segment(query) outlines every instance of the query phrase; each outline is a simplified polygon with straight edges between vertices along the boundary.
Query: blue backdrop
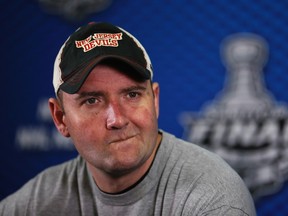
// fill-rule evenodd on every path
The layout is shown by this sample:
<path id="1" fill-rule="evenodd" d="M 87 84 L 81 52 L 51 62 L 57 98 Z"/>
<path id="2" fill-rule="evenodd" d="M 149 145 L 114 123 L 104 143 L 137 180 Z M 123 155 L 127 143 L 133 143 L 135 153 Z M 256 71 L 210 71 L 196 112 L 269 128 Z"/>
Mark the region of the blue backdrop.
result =
<path id="1" fill-rule="evenodd" d="M 240 32 L 250 32 L 260 35 L 267 40 L 269 47 L 269 59 L 264 71 L 265 86 L 273 95 L 276 101 L 287 103 L 288 99 L 288 39 L 288 1 L 273 1 L 267 0 L 259 1 L 243 0 L 237 1 L 221 0 L 217 1 L 207 0 L 158 0 L 154 1 L 138 0 L 122 0 L 112 1 L 110 6 L 104 10 L 75 18 L 71 18 L 71 11 L 67 11 L 67 7 L 56 10 L 54 6 L 49 1 L 15 0 L 0 0 L 1 44 L 1 66 L 2 82 L 0 86 L 2 95 L 1 110 L 1 126 L 0 135 L 2 141 L 0 155 L 0 200 L 16 190 L 28 180 L 47 167 L 61 162 L 73 157 L 77 154 L 70 143 L 60 138 L 54 128 L 47 109 L 47 98 L 53 96 L 52 75 L 54 59 L 61 45 L 66 39 L 78 26 L 91 21 L 107 21 L 120 26 L 132 33 L 140 40 L 150 55 L 155 73 L 154 80 L 160 83 L 161 91 L 159 124 L 161 128 L 179 137 L 183 136 L 184 129 L 179 120 L 183 112 L 199 112 L 208 101 L 212 101 L 225 84 L 226 70 L 221 61 L 219 49 L 222 40 L 229 35 Z M 280 188 L 272 193 L 255 199 L 258 215 L 288 215 L 288 206 L 286 202 L 288 194 L 288 184 L 285 180 Z"/>

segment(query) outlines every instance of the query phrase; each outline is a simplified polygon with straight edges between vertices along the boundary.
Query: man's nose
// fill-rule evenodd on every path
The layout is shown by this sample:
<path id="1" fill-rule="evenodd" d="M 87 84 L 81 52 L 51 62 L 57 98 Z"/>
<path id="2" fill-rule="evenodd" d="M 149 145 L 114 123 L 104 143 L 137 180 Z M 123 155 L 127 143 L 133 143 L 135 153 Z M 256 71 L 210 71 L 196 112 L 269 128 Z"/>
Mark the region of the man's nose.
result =
<path id="1" fill-rule="evenodd" d="M 128 124 L 128 120 L 125 115 L 125 113 L 123 107 L 121 107 L 121 105 L 114 103 L 116 104 L 109 104 L 107 111 L 107 119 L 106 121 L 107 129 L 120 129 L 124 127 Z"/>

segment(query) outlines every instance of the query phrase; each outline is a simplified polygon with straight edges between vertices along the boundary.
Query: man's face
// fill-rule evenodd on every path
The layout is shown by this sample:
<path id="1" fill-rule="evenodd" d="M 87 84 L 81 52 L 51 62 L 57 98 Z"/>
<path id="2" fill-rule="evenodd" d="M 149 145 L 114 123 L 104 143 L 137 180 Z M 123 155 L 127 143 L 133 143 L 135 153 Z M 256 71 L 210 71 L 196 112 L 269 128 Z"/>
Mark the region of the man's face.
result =
<path id="1" fill-rule="evenodd" d="M 64 109 L 63 122 L 66 126 L 67 130 L 73 141 L 77 150 L 88 163 L 97 169 L 110 174 L 116 175 L 134 170 L 144 164 L 151 155 L 156 146 L 158 130 L 158 126 L 157 122 L 159 109 L 158 104 L 159 88 L 157 83 L 151 84 L 149 80 L 143 81 L 136 81 L 121 71 L 112 67 L 105 65 L 98 65 L 92 71 L 79 91 L 75 94 L 71 94 L 63 93 L 63 105 Z"/>

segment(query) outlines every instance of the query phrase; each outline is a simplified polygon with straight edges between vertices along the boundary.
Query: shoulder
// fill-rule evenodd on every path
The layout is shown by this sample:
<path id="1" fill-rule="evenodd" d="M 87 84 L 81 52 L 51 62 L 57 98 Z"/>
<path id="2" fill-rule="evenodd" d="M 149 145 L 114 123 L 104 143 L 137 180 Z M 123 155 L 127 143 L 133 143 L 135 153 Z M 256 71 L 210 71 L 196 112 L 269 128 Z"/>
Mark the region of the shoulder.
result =
<path id="1" fill-rule="evenodd" d="M 239 178 L 238 174 L 219 156 L 212 152 L 197 145 L 183 140 L 175 137 L 175 136 L 165 132 L 163 134 L 163 140 L 162 144 L 168 149 L 170 149 L 169 156 L 169 162 L 174 163 L 182 164 L 182 167 L 193 171 L 194 174 L 199 172 L 203 174 L 206 173 L 219 175 L 225 177 L 230 176 L 234 177 Z M 187 172 L 188 174 L 193 172 Z"/>
<path id="2" fill-rule="evenodd" d="M 224 176 L 230 173 L 235 176 L 235 172 L 221 157 L 214 153 L 197 145 L 178 138 L 173 135 L 169 134 L 170 133 L 163 132 L 163 139 L 162 143 L 165 148 L 169 149 L 169 159 L 175 162 L 175 161 L 179 163 L 183 163 L 187 166 L 191 167 L 194 171 L 198 170 L 202 172 L 206 170 L 214 173 L 220 170 L 224 171 Z"/>
<path id="3" fill-rule="evenodd" d="M 238 174 L 219 156 L 201 147 L 177 138 L 170 134 L 164 133 L 163 144 L 171 148 L 171 151 L 167 162 L 172 171 L 177 178 L 179 190 L 182 193 L 178 196 L 183 198 L 182 202 L 193 212 L 201 211 L 201 213 L 209 212 L 213 214 L 218 213 L 224 216 L 223 212 L 238 212 L 242 214 L 232 214 L 235 215 L 242 215 L 243 212 L 248 212 L 247 215 L 254 215 L 255 211 L 253 201 L 249 192 L 246 186 Z"/>
<path id="4" fill-rule="evenodd" d="M 49 203 L 49 200 L 56 200 L 61 198 L 65 193 L 69 193 L 69 187 L 77 181 L 77 170 L 82 162 L 79 158 L 77 158 L 59 165 L 54 166 L 46 169 L 30 180 L 17 191 L 6 198 L 0 202 L 0 215 L 27 215 L 23 212 L 28 212 L 37 209 L 42 205 Z"/>

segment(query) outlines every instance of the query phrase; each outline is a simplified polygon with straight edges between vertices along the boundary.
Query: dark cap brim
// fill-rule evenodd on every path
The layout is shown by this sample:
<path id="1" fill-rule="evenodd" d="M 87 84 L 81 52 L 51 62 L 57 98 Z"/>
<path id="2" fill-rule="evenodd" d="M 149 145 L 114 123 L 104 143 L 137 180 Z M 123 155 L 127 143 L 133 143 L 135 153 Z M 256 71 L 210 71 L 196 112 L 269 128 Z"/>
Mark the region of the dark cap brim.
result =
<path id="1" fill-rule="evenodd" d="M 105 55 L 107 56 L 102 56 L 95 58 L 87 63 L 86 65 L 80 67 L 80 69 L 74 71 L 71 76 L 60 85 L 59 89 L 63 90 L 65 92 L 70 94 L 74 94 L 77 93 L 95 66 L 105 60 L 111 59 L 112 60 L 117 60 L 127 64 L 133 68 L 135 73 L 134 76 L 137 76 L 142 79 L 145 80 L 151 79 L 151 72 L 147 69 L 140 65 L 128 59 L 122 57 L 110 55 Z M 112 65 L 113 67 L 113 62 Z"/>

